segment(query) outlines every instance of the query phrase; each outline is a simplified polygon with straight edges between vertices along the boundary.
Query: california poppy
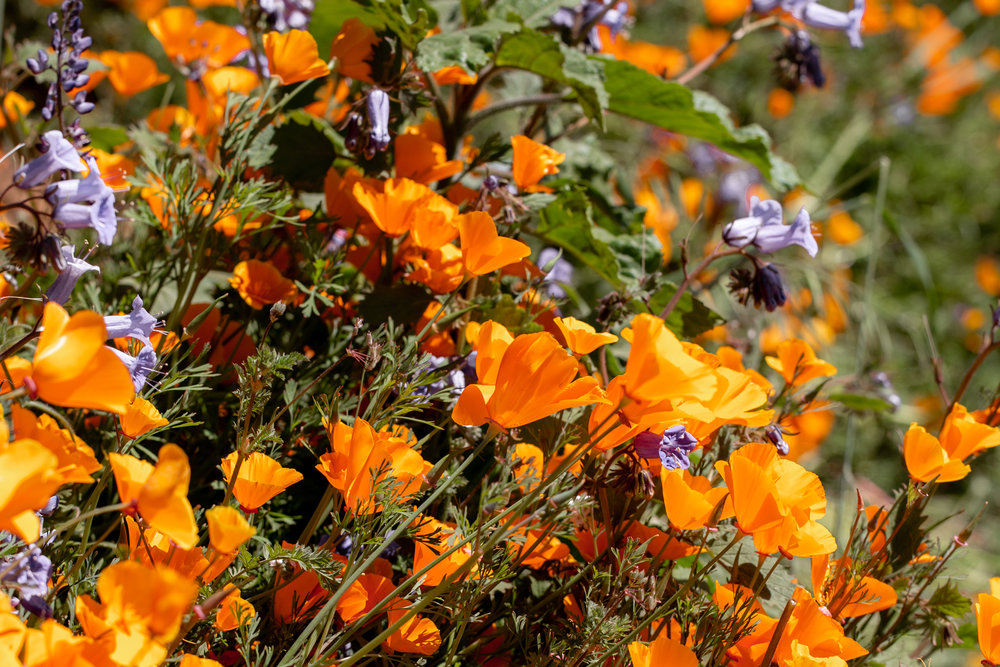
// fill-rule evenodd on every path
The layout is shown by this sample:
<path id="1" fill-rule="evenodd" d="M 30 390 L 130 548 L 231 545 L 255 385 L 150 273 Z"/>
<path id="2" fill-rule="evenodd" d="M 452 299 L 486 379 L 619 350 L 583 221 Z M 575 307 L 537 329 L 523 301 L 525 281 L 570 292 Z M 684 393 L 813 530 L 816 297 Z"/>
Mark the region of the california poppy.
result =
<path id="1" fill-rule="evenodd" d="M 108 66 L 107 78 L 117 93 L 126 96 L 131 96 L 167 81 L 169 76 L 159 71 L 154 60 L 143 52 L 121 52 L 108 50 L 101 53 L 99 57 L 100 62 Z"/>
<path id="2" fill-rule="evenodd" d="M 372 58 L 374 46 L 379 42 L 374 30 L 361 22 L 358 18 L 352 17 L 345 21 L 334 41 L 331 48 L 331 58 L 337 58 L 337 70 L 341 75 L 373 84 L 370 60 Z"/>
<path id="3" fill-rule="evenodd" d="M 812 583 L 815 599 L 830 611 L 835 618 L 849 618 L 885 610 L 895 605 L 898 597 L 893 587 L 871 576 L 860 576 L 852 571 L 853 561 L 847 556 L 831 561 L 828 554 L 812 557 Z"/>
<path id="4" fill-rule="evenodd" d="M 59 305 L 50 301 L 45 307 L 42 322 L 43 330 L 38 342 L 30 373 L 24 379 L 24 383 L 30 393 L 53 405 L 96 409 L 123 413 L 136 393 L 128 370 L 112 350 L 104 346 L 107 336 L 103 317 L 91 311 L 81 311 L 71 316 Z"/>
<path id="5" fill-rule="evenodd" d="M 555 323 L 562 335 L 568 348 L 576 355 L 583 355 L 588 354 L 600 347 L 617 341 L 619 337 L 609 332 L 597 333 L 593 326 L 572 317 L 561 318 L 557 316 Z"/>
<path id="6" fill-rule="evenodd" d="M 319 58 L 317 45 L 315 39 L 308 31 L 293 29 L 285 33 L 269 32 L 264 35 L 263 42 L 271 76 L 276 77 L 285 85 L 327 76 L 330 72 L 325 62 Z"/>
<path id="7" fill-rule="evenodd" d="M 297 289 L 294 283 L 283 276 L 273 264 L 256 260 L 241 261 L 233 270 L 233 277 L 228 280 L 248 305 L 257 310 L 280 301 L 287 302 L 294 300 L 297 294 Z"/>
<path id="8" fill-rule="evenodd" d="M 530 192 L 545 189 L 537 184 L 544 176 L 557 173 L 558 167 L 565 159 L 565 155 L 547 146 L 522 135 L 511 136 L 513 152 L 513 177 L 519 189 L 526 192 Z"/>
<path id="9" fill-rule="evenodd" d="M 222 601 L 219 605 L 213 625 L 220 631 L 228 631 L 236 629 L 243 623 L 247 623 L 257 615 L 253 605 L 243 598 L 240 591 L 236 589 Z"/>
<path id="10" fill-rule="evenodd" d="M 406 132 L 397 136 L 394 144 L 396 177 L 409 179 L 426 184 L 453 176 L 462 170 L 464 163 L 460 160 L 448 160 L 445 146 L 413 130 L 415 128 L 407 128 Z"/>
<path id="11" fill-rule="evenodd" d="M 93 481 L 91 475 L 102 468 L 92 449 L 71 431 L 63 428 L 48 414 L 36 415 L 14 403 L 10 405 L 14 436 L 18 439 L 29 439 L 38 442 L 55 455 L 59 461 L 55 470 L 59 475 L 62 483 L 89 483 Z M 0 448 L 7 444 L 2 442 Z"/>
<path id="12" fill-rule="evenodd" d="M 979 647 L 986 661 L 992 664 L 1000 663 L 1000 577 L 992 577 L 990 581 L 990 594 L 980 593 L 975 604 L 975 611 L 977 626 Z"/>
<path id="13" fill-rule="evenodd" d="M 209 529 L 210 543 L 213 549 L 220 553 L 233 553 L 256 533 L 256 529 L 250 525 L 241 513 L 235 508 L 225 505 L 220 505 L 207 510 L 205 514 Z"/>
<path id="14" fill-rule="evenodd" d="M 697 656 L 692 650 L 677 640 L 672 638 L 663 631 L 650 645 L 635 641 L 627 646 L 633 667 L 658 667 L 668 665 L 675 667 L 698 667 L 699 663 Z"/>
<path id="15" fill-rule="evenodd" d="M 40 520 L 35 511 L 44 507 L 62 483 L 61 476 L 57 470 L 58 458 L 35 440 L 17 440 L 5 447 L 0 448 L 0 470 L 4 470 L 3 483 L 0 487 L 0 530 L 8 531 L 20 537 L 27 542 L 33 542 L 39 538 Z"/>
<path id="16" fill-rule="evenodd" d="M 490 273 L 530 255 L 530 247 L 519 241 L 499 236 L 494 221 L 488 213 L 481 211 L 474 211 L 458 217 L 458 223 L 461 239 L 462 254 L 466 269 L 474 275 L 482 275 Z"/>
<path id="17" fill-rule="evenodd" d="M 800 339 L 789 339 L 779 344 L 776 357 L 766 357 L 767 364 L 780 373 L 788 385 L 795 387 L 803 385 L 815 378 L 833 376 L 836 372 L 836 368 L 831 364 L 817 358 L 815 353 L 808 343 Z"/>
<path id="18" fill-rule="evenodd" d="M 120 417 L 120 423 L 122 431 L 128 438 L 136 438 L 158 427 L 167 425 L 169 421 L 162 416 L 152 403 L 142 397 L 136 397 L 127 407 L 126 411 Z"/>
<path id="19" fill-rule="evenodd" d="M 912 422 L 904 438 L 903 451 L 907 470 L 912 478 L 921 482 L 928 482 L 935 478 L 937 482 L 948 482 L 963 479 L 971 472 L 971 468 L 960 459 L 953 459 L 945 449 L 939 440 L 919 425 Z"/>
<path id="20" fill-rule="evenodd" d="M 274 459 L 260 452 L 253 452 L 244 458 L 237 474 L 236 480 L 231 480 L 239 453 L 233 452 L 222 460 L 221 466 L 226 484 L 232 484 L 232 492 L 243 510 L 250 513 L 255 512 L 264 504 L 290 486 L 302 480 L 302 474 L 291 468 L 284 468 Z"/>

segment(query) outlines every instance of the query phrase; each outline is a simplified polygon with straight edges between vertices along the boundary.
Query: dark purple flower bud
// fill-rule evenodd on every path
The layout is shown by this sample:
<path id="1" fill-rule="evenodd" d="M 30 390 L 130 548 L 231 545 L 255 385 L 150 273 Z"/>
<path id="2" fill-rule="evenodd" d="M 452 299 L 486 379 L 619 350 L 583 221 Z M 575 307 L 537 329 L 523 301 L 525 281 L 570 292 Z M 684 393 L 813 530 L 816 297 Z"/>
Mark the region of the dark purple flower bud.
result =
<path id="1" fill-rule="evenodd" d="M 787 299 L 779 272 L 773 264 L 765 264 L 755 271 L 751 288 L 751 293 L 756 307 L 762 305 L 770 312 L 784 305 Z"/>
<path id="2" fill-rule="evenodd" d="M 652 459 L 659 459 L 661 463 L 667 470 L 686 469 L 690 467 L 689 455 L 698 445 L 697 439 L 687 432 L 683 424 L 678 424 L 667 429 L 659 436 L 652 432 L 646 431 L 636 436 L 633 443 L 636 454 L 643 458 Z"/>
<path id="3" fill-rule="evenodd" d="M 369 92 L 366 101 L 366 105 L 370 127 L 369 136 L 369 144 L 377 151 L 385 150 L 390 143 L 389 126 L 390 101 L 386 91 L 374 86 Z"/>
<path id="4" fill-rule="evenodd" d="M 79 58 L 72 58 L 68 63 L 69 68 L 75 73 L 79 74 L 85 71 L 89 65 L 89 61 L 85 59 Z"/>
<path id="5" fill-rule="evenodd" d="M 357 151 L 361 144 L 363 137 L 363 125 L 361 115 L 355 112 L 348 113 L 348 116 L 343 131 L 344 140 L 346 149 L 352 153 Z"/>
<path id="6" fill-rule="evenodd" d="M 94 103 L 86 101 L 86 91 L 80 91 L 71 102 L 71 104 L 79 114 L 84 115 L 92 111 L 95 107 Z"/>
<path id="7" fill-rule="evenodd" d="M 43 517 L 47 517 L 51 516 L 58 506 L 59 500 L 57 495 L 52 495 L 44 507 L 36 511 L 36 514 Z"/>
<path id="8" fill-rule="evenodd" d="M 774 444 L 779 454 L 786 457 L 789 453 L 789 447 L 786 441 L 784 440 L 782 431 L 779 426 L 772 424 L 766 427 L 765 433 L 769 441 Z"/>
<path id="9" fill-rule="evenodd" d="M 92 37 L 88 36 L 84 36 L 78 40 L 75 44 L 74 51 L 75 55 L 79 56 L 79 54 L 88 49 L 92 46 L 93 42 Z"/>
<path id="10" fill-rule="evenodd" d="M 493 174 L 488 174 L 484 179 L 482 183 L 482 187 L 491 192 L 495 191 L 501 184 L 499 179 Z"/>
<path id="11" fill-rule="evenodd" d="M 59 130 L 51 130 L 43 134 L 41 143 L 45 149 L 41 156 L 21 167 L 14 175 L 14 183 L 22 188 L 29 188 L 39 185 L 57 171 L 66 170 L 82 172 L 86 167 L 72 143 L 65 138 Z"/>
<path id="12" fill-rule="evenodd" d="M 49 28 L 54 30 L 57 28 L 59 20 L 59 16 L 57 12 L 51 12 L 47 19 L 47 23 Z"/>

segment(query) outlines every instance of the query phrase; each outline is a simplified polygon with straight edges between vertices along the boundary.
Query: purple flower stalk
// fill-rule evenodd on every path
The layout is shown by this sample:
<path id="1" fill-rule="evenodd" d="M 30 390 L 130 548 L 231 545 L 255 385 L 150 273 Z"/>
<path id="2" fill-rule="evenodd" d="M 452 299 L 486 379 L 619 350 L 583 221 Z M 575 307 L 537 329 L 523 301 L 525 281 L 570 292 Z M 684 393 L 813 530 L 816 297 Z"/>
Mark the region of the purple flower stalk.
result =
<path id="1" fill-rule="evenodd" d="M 63 245 L 60 250 L 66 266 L 59 274 L 46 293 L 49 300 L 64 306 L 72 293 L 80 277 L 91 270 L 100 273 L 99 267 L 90 264 L 84 260 L 75 256 L 75 245 Z"/>
<path id="2" fill-rule="evenodd" d="M 791 225 L 784 225 L 782 207 L 780 203 L 774 200 L 761 200 L 755 196 L 751 198 L 750 216 L 737 219 L 727 225 L 723 231 L 723 239 L 729 245 L 741 248 L 752 244 L 764 253 L 772 253 L 794 244 L 803 247 L 814 258 L 818 251 L 818 245 L 812 234 L 811 221 L 808 213 L 803 207 Z"/>
<path id="3" fill-rule="evenodd" d="M 37 544 L 26 545 L 25 550 L 7 559 L 0 560 L 0 570 L 4 571 L 3 582 L 13 586 L 17 589 L 16 601 L 18 605 L 39 617 L 46 619 L 52 617 L 52 610 L 46 602 L 48 591 L 48 583 L 52 573 L 52 564 L 49 558 L 43 555 Z"/>
<path id="4" fill-rule="evenodd" d="M 20 187 L 26 189 L 39 185 L 55 173 L 62 170 L 81 172 L 85 170 L 86 166 L 72 143 L 66 139 L 59 130 L 51 130 L 44 133 L 41 139 L 39 147 L 42 152 L 40 156 L 18 169 L 13 178 L 15 184 Z"/>
<path id="5" fill-rule="evenodd" d="M 635 451 L 640 457 L 650 459 L 659 459 L 661 463 L 667 470 L 686 469 L 690 467 L 689 455 L 698 445 L 697 439 L 686 431 L 682 423 L 666 429 L 661 436 L 647 430 L 635 437 L 633 444 Z"/>

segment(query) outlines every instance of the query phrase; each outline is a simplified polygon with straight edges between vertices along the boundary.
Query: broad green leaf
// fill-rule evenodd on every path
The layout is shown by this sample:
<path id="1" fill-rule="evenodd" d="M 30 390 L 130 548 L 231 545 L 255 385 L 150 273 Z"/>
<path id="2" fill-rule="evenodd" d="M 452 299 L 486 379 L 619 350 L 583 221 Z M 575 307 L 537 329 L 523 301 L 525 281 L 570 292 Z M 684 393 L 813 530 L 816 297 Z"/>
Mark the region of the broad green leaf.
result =
<path id="1" fill-rule="evenodd" d="M 602 63 L 604 70 L 604 89 L 607 95 L 607 108 L 616 113 L 649 123 L 673 132 L 712 143 L 721 149 L 754 165 L 778 188 L 789 189 L 799 183 L 799 178 L 791 165 L 771 153 L 769 136 L 761 127 L 754 125 L 735 128 L 730 118 L 728 109 L 713 97 L 701 92 L 693 92 L 684 85 L 666 81 L 627 62 L 592 56 L 592 62 Z"/>
<path id="2" fill-rule="evenodd" d="M 498 67 L 510 67 L 529 71 L 556 82 L 569 86 L 575 93 L 579 103 L 585 114 L 603 129 L 604 125 L 603 111 L 610 101 L 604 85 L 604 69 L 601 60 L 589 59 L 579 51 L 569 48 L 552 36 L 527 28 L 504 39 L 494 61 Z"/>
<path id="3" fill-rule="evenodd" d="M 619 275 L 620 267 L 617 259 L 607 243 L 596 238 L 594 232 L 596 228 L 592 220 L 590 203 L 585 195 L 580 190 L 573 188 L 560 192 L 557 199 L 539 212 L 539 222 L 535 231 L 536 235 L 549 243 L 556 245 L 582 263 L 588 266 L 617 289 L 623 285 Z"/>
<path id="4" fill-rule="evenodd" d="M 481 25 L 445 32 L 429 37 L 419 43 L 416 54 L 417 65 L 426 72 L 434 72 L 447 66 L 460 66 L 468 73 L 474 74 L 487 64 L 495 51 L 497 42 L 502 35 L 516 32 L 521 27 L 516 24 L 498 20 L 491 20 Z"/>
<path id="5" fill-rule="evenodd" d="M 513 21 L 517 21 L 528 27 L 538 28 L 550 25 L 550 17 L 563 6 L 573 5 L 565 0 L 501 0 L 491 7 L 491 14 Z"/>
<path id="6" fill-rule="evenodd" d="M 693 297 L 690 292 L 685 292 L 666 319 L 665 323 L 670 330 L 679 336 L 685 338 L 691 338 L 711 329 L 725 322 L 724 318 L 707 307 L 701 302 Z M 649 311 L 653 314 L 658 316 L 668 304 L 677 290 L 677 286 L 669 282 L 651 295 L 649 301 Z"/>
<path id="7" fill-rule="evenodd" d="M 276 148 L 267 167 L 276 176 L 280 176 L 295 189 L 310 191 L 321 191 L 324 177 L 343 144 L 339 137 L 325 121 L 311 116 L 301 111 L 296 111 L 291 114 L 286 122 L 275 129 L 273 139 Z M 257 148 L 266 152 L 264 145 Z"/>
<path id="8" fill-rule="evenodd" d="M 422 285 L 406 284 L 400 284 L 389 287 L 380 287 L 366 296 L 358 307 L 359 314 L 373 327 L 386 323 L 390 318 L 398 324 L 413 324 L 419 319 L 432 299 L 432 295 Z"/>
<path id="9" fill-rule="evenodd" d="M 614 256 L 619 266 L 619 279 L 636 284 L 647 275 L 658 270 L 662 263 L 662 246 L 651 229 L 640 229 L 637 234 L 623 231 L 614 234 L 601 225 L 594 225 L 592 232 L 594 239 L 605 244 Z"/>
<path id="10" fill-rule="evenodd" d="M 115 147 L 128 141 L 129 137 L 125 129 L 118 127 L 105 126 L 103 127 L 91 127 L 87 128 L 87 132 L 91 140 L 91 146 L 100 150 L 107 152 L 111 152 Z"/>
<path id="11" fill-rule="evenodd" d="M 385 28 L 395 34 L 407 49 L 414 51 L 430 29 L 437 25 L 437 13 L 423 0 L 378 0 L 370 3 L 375 15 Z"/>

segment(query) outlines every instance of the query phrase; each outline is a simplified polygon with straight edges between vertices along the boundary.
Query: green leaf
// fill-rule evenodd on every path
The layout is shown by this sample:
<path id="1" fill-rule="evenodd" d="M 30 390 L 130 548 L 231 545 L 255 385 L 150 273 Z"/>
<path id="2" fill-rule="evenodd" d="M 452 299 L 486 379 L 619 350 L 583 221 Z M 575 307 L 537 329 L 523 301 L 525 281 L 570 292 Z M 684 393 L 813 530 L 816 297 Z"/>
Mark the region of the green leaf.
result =
<path id="1" fill-rule="evenodd" d="M 642 229 L 637 233 L 612 233 L 602 226 L 596 225 L 591 229 L 594 239 L 605 244 L 614 256 L 619 266 L 619 278 L 635 285 L 650 273 L 658 271 L 662 263 L 662 246 L 651 229 Z"/>
<path id="2" fill-rule="evenodd" d="M 668 328 L 677 335 L 684 338 L 691 338 L 711 329 L 725 322 L 724 318 L 707 307 L 701 302 L 693 297 L 690 292 L 685 292 L 681 297 L 665 321 Z M 668 304 L 677 290 L 677 285 L 668 283 L 652 294 L 649 300 L 649 311 L 658 316 Z"/>
<path id="3" fill-rule="evenodd" d="M 754 165 L 777 187 L 787 190 L 801 182 L 793 167 L 770 152 L 770 136 L 760 126 L 754 125 L 735 128 L 726 107 L 713 97 L 701 92 L 693 92 L 684 85 L 666 81 L 627 62 L 592 56 L 591 61 L 603 64 L 604 74 L 604 89 L 607 95 L 607 108 L 616 113 L 649 123 L 670 131 L 712 143 L 721 149 Z"/>
<path id="4" fill-rule="evenodd" d="M 433 8 L 424 0 L 378 0 L 371 2 L 372 9 L 379 22 L 383 24 L 385 29 L 395 34 L 407 49 L 414 51 L 430 29 L 437 25 L 437 15 Z"/>
<path id="5" fill-rule="evenodd" d="M 497 43 L 501 36 L 515 32 L 521 27 L 516 24 L 498 20 L 492 20 L 480 25 L 441 33 L 424 39 L 417 47 L 416 58 L 417 65 L 425 72 L 434 72 L 445 67 L 454 66 L 462 67 L 467 73 L 474 74 L 488 64 L 496 48 Z"/>
<path id="6" fill-rule="evenodd" d="M 107 152 L 111 152 L 115 147 L 128 141 L 129 139 L 128 134 L 124 128 L 116 127 L 92 127 L 86 128 L 91 140 L 91 146 L 100 150 Z"/>
<path id="7" fill-rule="evenodd" d="M 875 397 L 849 393 L 834 393 L 829 396 L 830 399 L 838 402 L 850 409 L 859 411 L 888 412 L 892 410 L 893 406 L 885 400 Z"/>
<path id="8" fill-rule="evenodd" d="M 273 143 L 276 148 L 268 166 L 272 175 L 281 177 L 295 189 L 310 191 L 321 191 L 325 175 L 336 157 L 343 141 L 326 122 L 298 110 L 289 115 L 288 120 L 274 130 Z M 263 147 L 254 145 L 256 149 L 263 151 Z"/>
<path id="9" fill-rule="evenodd" d="M 954 582 L 949 581 L 935 590 L 928 601 L 928 606 L 937 614 L 948 617 L 959 618 L 967 614 L 971 607 L 971 601 L 959 591 Z"/>
<path id="10" fill-rule="evenodd" d="M 528 27 L 534 28 L 545 27 L 550 24 L 550 18 L 559 8 L 568 4 L 565 0 L 502 0 L 492 7 L 492 13 L 512 21 L 517 21 Z"/>
<path id="11" fill-rule="evenodd" d="M 558 246 L 582 263 L 588 266 L 617 289 L 623 285 L 619 275 L 620 267 L 614 254 L 606 242 L 595 237 L 595 227 L 591 214 L 591 204 L 582 191 L 576 188 L 569 188 L 559 193 L 557 199 L 539 212 L 539 223 L 535 231 L 538 236 L 547 242 Z"/>
<path id="12" fill-rule="evenodd" d="M 364 301 L 358 307 L 359 314 L 374 328 L 387 322 L 390 318 L 398 324 L 411 324 L 417 322 L 432 299 L 431 295 L 423 286 L 410 284 L 401 284 L 390 287 L 381 287 L 365 297 Z"/>
<path id="13" fill-rule="evenodd" d="M 569 48 L 552 36 L 527 28 L 504 39 L 494 61 L 498 67 L 510 67 L 529 71 L 551 80 L 568 86 L 573 90 L 584 113 L 604 130 L 603 110 L 608 105 L 609 97 L 605 89 L 603 61 L 588 58 L 579 51 Z"/>

